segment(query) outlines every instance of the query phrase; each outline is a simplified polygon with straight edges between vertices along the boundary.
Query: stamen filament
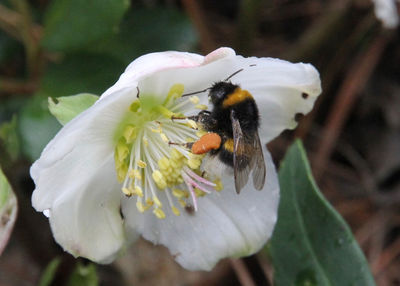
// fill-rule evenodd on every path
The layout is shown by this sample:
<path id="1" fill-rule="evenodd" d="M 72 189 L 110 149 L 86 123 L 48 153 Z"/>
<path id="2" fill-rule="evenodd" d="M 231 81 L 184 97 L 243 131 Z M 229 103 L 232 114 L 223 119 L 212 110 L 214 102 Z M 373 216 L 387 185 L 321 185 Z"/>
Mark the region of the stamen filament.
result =
<path id="1" fill-rule="evenodd" d="M 218 188 L 221 189 L 221 184 L 216 184 L 203 177 L 199 174 L 203 156 L 192 154 L 187 143 L 197 141 L 202 130 L 200 129 L 194 116 L 185 116 L 185 112 L 192 111 L 195 106 L 199 106 L 200 100 L 196 95 L 180 100 L 184 89 L 183 85 L 175 84 L 171 88 L 163 103 L 158 105 L 159 100 L 145 99 L 143 94 L 130 105 L 130 110 L 126 120 L 122 121 L 123 126 L 118 129 L 117 143 L 115 149 L 115 164 L 122 191 L 128 197 L 135 196 L 137 210 L 142 213 L 151 208 L 155 216 L 161 220 L 167 216 L 163 209 L 167 202 L 173 214 L 180 216 L 179 207 L 187 207 L 187 200 L 191 199 L 195 211 L 199 210 L 197 198 L 211 193 Z M 178 144 L 168 144 L 174 141 Z M 175 206 L 176 200 L 180 205 Z"/>

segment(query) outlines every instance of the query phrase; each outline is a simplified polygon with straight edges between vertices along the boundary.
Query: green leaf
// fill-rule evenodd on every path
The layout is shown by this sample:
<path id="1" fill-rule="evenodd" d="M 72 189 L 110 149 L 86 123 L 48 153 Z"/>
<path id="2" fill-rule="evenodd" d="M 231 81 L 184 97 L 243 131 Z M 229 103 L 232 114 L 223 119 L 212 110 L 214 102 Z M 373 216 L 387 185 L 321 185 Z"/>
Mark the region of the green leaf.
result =
<path id="1" fill-rule="evenodd" d="M 61 127 L 59 123 L 50 113 L 48 109 L 48 97 L 60 97 L 83 92 L 96 94 L 100 94 L 114 83 L 118 78 L 124 67 L 124 64 L 106 56 L 83 54 L 73 54 L 65 57 L 60 63 L 50 65 L 43 77 L 39 91 L 28 101 L 24 105 L 20 112 L 18 119 L 19 132 L 21 137 L 21 152 L 31 160 L 37 159 L 46 145 L 54 136 Z"/>
<path id="2" fill-rule="evenodd" d="M 16 57 L 20 57 L 18 59 L 22 56 L 23 56 L 23 46 L 14 39 L 1 30 L 0 31 L 0 64 L 5 64 L 5 65 L 9 64 L 13 62 L 13 60 L 16 60 Z"/>
<path id="3" fill-rule="evenodd" d="M 36 160 L 40 155 L 43 149 L 47 144 L 55 135 L 61 126 L 53 116 L 49 112 L 47 104 L 47 96 L 39 94 L 30 99 L 21 110 L 19 115 L 18 128 L 21 140 L 21 150 L 23 154 L 32 161 Z"/>
<path id="4" fill-rule="evenodd" d="M 125 64 L 109 56 L 101 55 L 96 55 L 85 53 L 78 53 L 66 56 L 60 62 L 49 66 L 42 80 L 39 93 L 40 93 L 47 97 L 55 97 L 68 96 L 72 94 L 84 93 L 101 94 L 117 80 L 125 68 Z"/>
<path id="5" fill-rule="evenodd" d="M 56 117 L 59 122 L 63 125 L 67 123 L 82 112 L 91 106 L 97 101 L 99 97 L 92 94 L 85 93 L 76 95 L 73 96 L 59 97 L 55 99 L 48 97 L 49 109 L 52 115 Z"/>
<path id="6" fill-rule="evenodd" d="M 125 12 L 129 7 L 130 1 L 126 0 L 53 0 L 46 14 L 44 25 L 44 37 L 42 43 L 45 48 L 53 51 L 64 52 L 78 49 L 83 46 L 93 41 L 98 40 L 105 36 L 113 33 L 117 28 Z"/>
<path id="7" fill-rule="evenodd" d="M 17 215 L 17 202 L 16 198 L 8 181 L 0 166 L 0 255 L 1 255 L 8 241 L 14 225 Z"/>
<path id="8" fill-rule="evenodd" d="M 104 53 L 112 56 L 128 64 L 135 58 L 147 53 L 168 50 L 188 51 L 193 49 L 198 42 L 198 38 L 189 18 L 186 14 L 177 9 L 169 8 L 153 8 L 151 9 L 141 8 L 130 10 L 122 22 L 119 32 L 88 46 L 87 50 L 91 52 Z"/>
<path id="9" fill-rule="evenodd" d="M 19 138 L 17 132 L 17 119 L 16 115 L 14 115 L 11 120 L 0 125 L 0 139 L 3 143 L 6 150 L 11 159 L 12 160 L 16 160 L 19 154 Z"/>
<path id="10" fill-rule="evenodd" d="M 99 283 L 96 271 L 96 269 L 95 265 L 91 263 L 87 265 L 83 265 L 82 263 L 78 262 L 75 269 L 71 275 L 68 282 L 67 286 L 97 286 Z"/>
<path id="11" fill-rule="evenodd" d="M 281 198 L 278 216 L 278 221 L 268 249 L 275 271 L 275 279 L 276 285 L 361 285 L 366 286 L 375 284 L 364 256 L 343 218 L 336 212 L 319 191 L 312 176 L 310 167 L 303 146 L 299 140 L 289 150 L 284 160 L 279 173 L 279 178 L 281 190 Z"/>
<path id="12" fill-rule="evenodd" d="M 43 273 L 40 279 L 38 286 L 50 286 L 56 274 L 58 268 L 61 262 L 61 259 L 58 257 L 56 257 L 48 264 Z"/>

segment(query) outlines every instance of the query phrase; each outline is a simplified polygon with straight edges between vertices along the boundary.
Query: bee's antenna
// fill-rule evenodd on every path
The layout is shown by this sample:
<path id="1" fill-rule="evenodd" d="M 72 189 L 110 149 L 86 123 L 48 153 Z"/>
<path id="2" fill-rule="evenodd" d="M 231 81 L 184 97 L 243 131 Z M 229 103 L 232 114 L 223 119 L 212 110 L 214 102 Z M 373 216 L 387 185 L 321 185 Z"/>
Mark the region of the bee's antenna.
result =
<path id="1" fill-rule="evenodd" d="M 208 91 L 208 90 L 212 88 L 207 88 L 205 89 L 200 91 L 184 94 L 183 93 L 182 97 L 188 96 L 201 93 Z"/>
<path id="2" fill-rule="evenodd" d="M 225 82 L 229 80 L 234 76 L 239 73 L 243 71 L 245 69 L 241 68 L 243 69 L 240 69 L 232 74 L 227 78 L 224 80 Z"/>
<path id="3" fill-rule="evenodd" d="M 211 89 L 211 87 L 207 88 L 203 90 L 195 92 L 184 94 L 181 96 L 183 97 L 192 95 L 202 93 L 207 91 Z M 227 78 L 223 81 L 225 82 L 227 81 L 237 74 L 243 71 L 245 69 L 242 69 L 244 68 L 240 69 L 232 74 Z"/>

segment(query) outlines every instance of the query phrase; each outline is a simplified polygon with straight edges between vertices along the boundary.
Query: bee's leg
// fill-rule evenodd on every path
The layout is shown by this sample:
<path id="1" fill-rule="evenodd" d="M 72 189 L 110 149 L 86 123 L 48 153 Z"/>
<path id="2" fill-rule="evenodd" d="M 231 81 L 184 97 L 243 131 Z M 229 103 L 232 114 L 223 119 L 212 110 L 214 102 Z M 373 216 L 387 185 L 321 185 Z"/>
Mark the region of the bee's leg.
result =
<path id="1" fill-rule="evenodd" d="M 188 119 L 193 120 L 197 122 L 198 122 L 203 119 L 206 118 L 210 117 L 211 112 L 206 110 L 200 111 L 198 115 L 190 116 L 171 116 L 171 120 L 181 120 Z"/>
<path id="2" fill-rule="evenodd" d="M 199 115 L 195 115 L 197 116 L 171 116 L 171 120 L 173 121 L 174 120 L 183 120 L 188 119 L 193 120 L 197 122 L 199 118 Z"/>
<path id="3" fill-rule="evenodd" d="M 217 120 L 211 116 L 211 113 L 207 111 L 203 111 L 199 113 L 198 118 L 196 122 L 200 123 L 204 126 L 206 126 L 206 129 L 209 130 L 213 130 L 217 125 Z"/>
<path id="4" fill-rule="evenodd" d="M 168 144 L 171 145 L 181 146 L 186 148 L 191 149 L 193 144 L 194 144 L 194 142 L 180 143 L 169 141 Z"/>

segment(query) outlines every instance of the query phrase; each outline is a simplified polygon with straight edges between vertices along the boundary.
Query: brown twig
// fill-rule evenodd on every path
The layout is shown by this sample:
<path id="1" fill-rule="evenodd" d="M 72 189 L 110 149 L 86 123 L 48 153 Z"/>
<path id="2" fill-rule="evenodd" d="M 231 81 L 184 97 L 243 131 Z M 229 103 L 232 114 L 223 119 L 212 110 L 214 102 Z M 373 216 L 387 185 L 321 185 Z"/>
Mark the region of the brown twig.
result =
<path id="1" fill-rule="evenodd" d="M 242 259 L 230 259 L 231 264 L 242 286 L 256 286 L 256 285 L 250 274 L 245 265 Z"/>
<path id="2" fill-rule="evenodd" d="M 392 263 L 394 259 L 400 255 L 400 240 L 399 238 L 395 241 L 388 247 L 384 250 L 378 259 L 372 262 L 372 270 L 375 276 L 379 275 L 386 270 L 388 266 Z"/>
<path id="3" fill-rule="evenodd" d="M 383 52 L 387 42 L 387 37 L 383 36 L 377 36 L 377 37 L 368 49 L 358 57 L 355 60 L 352 64 L 338 93 L 338 95 L 334 105 L 328 117 L 326 125 L 316 155 L 314 163 L 315 177 L 318 179 L 323 173 L 325 168 L 324 167 L 332 152 L 342 128 L 356 100 L 359 93 L 365 85 L 376 66 Z"/>
<path id="4" fill-rule="evenodd" d="M 269 285 L 273 285 L 273 276 L 274 278 L 273 272 L 274 274 L 273 268 L 265 254 L 261 252 L 256 255 L 256 257 L 258 262 L 263 272 L 266 279 L 269 283 Z"/>
<path id="5" fill-rule="evenodd" d="M 21 35 L 19 31 L 19 26 L 22 21 L 23 21 L 22 16 L 18 13 L 0 4 L 0 29 L 1 29 L 14 38 L 20 41 L 22 41 L 23 40 Z M 41 36 L 42 32 L 42 28 L 40 25 L 32 23 L 31 27 L 30 27 L 33 37 L 38 41 Z"/>
<path id="6" fill-rule="evenodd" d="M 199 34 L 201 48 L 204 53 L 212 52 L 216 47 L 216 45 L 210 34 L 209 29 L 205 24 L 207 22 L 204 16 L 201 8 L 196 0 L 182 0 L 182 3 L 185 9 Z"/>
<path id="7" fill-rule="evenodd" d="M 360 43 L 361 39 L 366 36 L 376 22 L 375 15 L 371 13 L 364 18 L 357 26 L 349 37 L 345 39 L 337 49 L 327 65 L 321 72 L 321 77 L 323 78 L 322 85 L 323 94 L 318 98 L 312 110 L 301 122 L 295 132 L 295 136 L 304 139 L 309 133 L 315 118 L 317 115 L 321 104 L 324 100 L 324 95 L 329 93 L 334 82 L 340 72 L 346 64 L 354 50 Z"/>
<path id="8" fill-rule="evenodd" d="M 38 84 L 35 80 L 27 81 L 22 81 L 13 79 L 5 78 L 0 78 L 0 96 L 4 95 L 13 94 L 30 94 L 34 93 L 37 89 L 38 88 Z"/>

